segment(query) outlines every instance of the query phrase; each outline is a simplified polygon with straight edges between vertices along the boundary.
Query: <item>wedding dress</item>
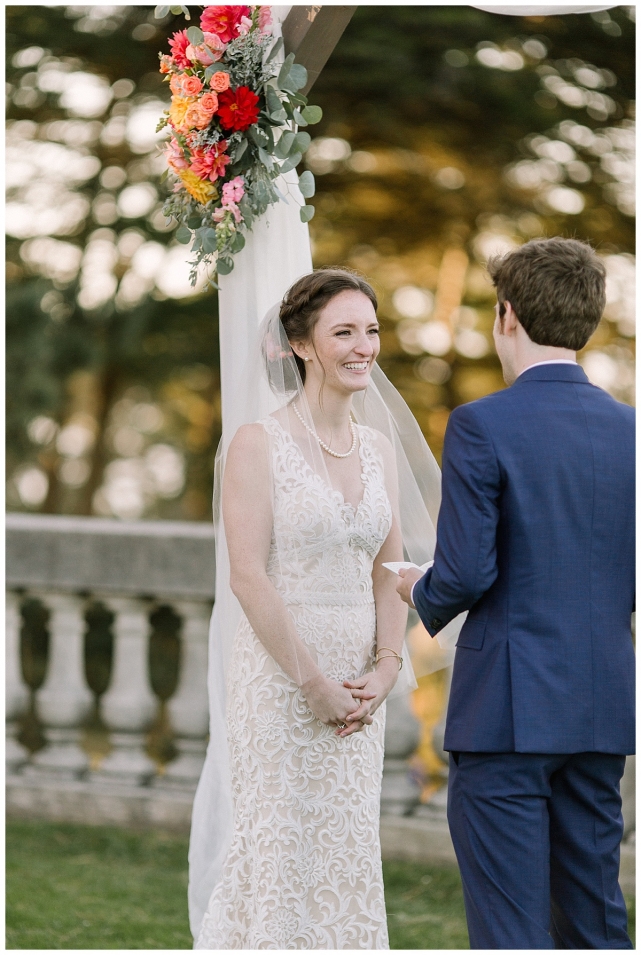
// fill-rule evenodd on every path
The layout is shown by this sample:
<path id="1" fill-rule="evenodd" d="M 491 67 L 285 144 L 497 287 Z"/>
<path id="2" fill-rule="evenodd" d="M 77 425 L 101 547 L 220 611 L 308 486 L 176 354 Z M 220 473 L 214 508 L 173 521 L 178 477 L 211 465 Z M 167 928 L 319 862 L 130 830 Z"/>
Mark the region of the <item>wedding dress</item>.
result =
<path id="1" fill-rule="evenodd" d="M 274 663 L 242 614 L 235 638 L 227 678 L 227 728 L 233 791 L 233 834 L 221 877 L 211 897 L 195 949 L 388 949 L 379 836 L 379 814 L 385 716 L 385 704 L 376 711 L 372 725 L 344 739 L 314 717 L 297 685 Z M 339 681 L 358 677 L 373 667 L 376 622 L 371 566 L 391 527 L 392 513 L 384 482 L 383 462 L 377 447 L 377 431 L 359 424 L 358 433 L 363 497 L 356 508 L 309 466 L 297 443 L 272 415 L 260 421 L 268 435 L 274 479 L 273 534 L 267 573 L 294 619 L 297 631 L 326 677 Z"/>

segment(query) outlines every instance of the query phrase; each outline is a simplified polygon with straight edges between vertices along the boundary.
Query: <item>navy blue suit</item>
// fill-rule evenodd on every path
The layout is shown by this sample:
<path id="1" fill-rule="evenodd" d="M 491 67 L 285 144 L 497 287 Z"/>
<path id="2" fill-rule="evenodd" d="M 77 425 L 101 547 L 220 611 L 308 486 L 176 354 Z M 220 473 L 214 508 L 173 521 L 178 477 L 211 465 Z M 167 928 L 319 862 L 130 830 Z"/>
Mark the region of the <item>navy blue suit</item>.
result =
<path id="1" fill-rule="evenodd" d="M 449 419 L 443 454 L 443 493 L 434 566 L 414 587 L 414 602 L 425 627 L 433 635 L 463 610 L 470 610 L 458 640 L 444 744 L 451 756 L 449 821 L 463 876 L 471 944 L 478 948 L 631 948 L 625 929 L 625 910 L 616 879 L 621 826 L 618 785 L 626 754 L 634 753 L 634 658 L 629 617 L 634 608 L 634 411 L 590 384 L 579 365 L 551 364 L 527 369 L 510 388 L 456 409 Z"/>

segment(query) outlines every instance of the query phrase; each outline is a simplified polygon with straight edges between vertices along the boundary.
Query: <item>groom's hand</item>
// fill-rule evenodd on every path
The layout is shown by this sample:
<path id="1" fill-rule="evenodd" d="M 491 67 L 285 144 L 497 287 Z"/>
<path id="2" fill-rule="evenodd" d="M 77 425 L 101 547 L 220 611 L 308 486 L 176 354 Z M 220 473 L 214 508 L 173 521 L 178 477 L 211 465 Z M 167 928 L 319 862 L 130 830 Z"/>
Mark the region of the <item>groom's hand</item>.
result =
<path id="1" fill-rule="evenodd" d="M 412 568 L 401 568 L 398 573 L 399 579 L 396 586 L 397 593 L 400 595 L 402 600 L 407 603 L 410 608 L 415 609 L 414 605 L 411 599 L 411 591 L 414 584 L 418 580 L 422 578 L 424 574 L 421 570 Z"/>

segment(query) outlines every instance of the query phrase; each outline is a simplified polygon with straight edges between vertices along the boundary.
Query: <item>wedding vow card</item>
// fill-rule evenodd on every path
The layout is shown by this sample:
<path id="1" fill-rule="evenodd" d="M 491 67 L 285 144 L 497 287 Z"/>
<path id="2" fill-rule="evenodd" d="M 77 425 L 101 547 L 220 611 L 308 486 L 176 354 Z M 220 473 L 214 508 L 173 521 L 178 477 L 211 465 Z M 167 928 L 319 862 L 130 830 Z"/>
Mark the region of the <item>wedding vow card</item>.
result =
<path id="1" fill-rule="evenodd" d="M 400 569 L 416 568 L 424 573 L 433 565 L 434 561 L 432 560 L 422 565 L 418 565 L 412 562 L 385 562 L 381 565 L 398 575 Z"/>

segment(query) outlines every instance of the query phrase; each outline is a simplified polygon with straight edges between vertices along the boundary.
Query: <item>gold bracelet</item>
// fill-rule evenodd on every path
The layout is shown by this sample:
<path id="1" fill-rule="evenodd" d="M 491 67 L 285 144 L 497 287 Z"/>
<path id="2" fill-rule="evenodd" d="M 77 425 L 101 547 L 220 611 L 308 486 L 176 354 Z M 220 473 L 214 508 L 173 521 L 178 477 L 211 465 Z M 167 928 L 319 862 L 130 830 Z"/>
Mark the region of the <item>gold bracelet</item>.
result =
<path id="1" fill-rule="evenodd" d="M 399 672 L 403 666 L 403 660 L 401 656 L 396 651 L 391 648 L 387 647 L 382 647 L 376 651 L 375 660 L 375 664 L 379 663 L 381 659 L 390 658 L 390 655 L 394 657 L 398 660 L 399 668 L 398 666 Z M 381 652 L 388 649 L 389 653 L 381 657 Z"/>

